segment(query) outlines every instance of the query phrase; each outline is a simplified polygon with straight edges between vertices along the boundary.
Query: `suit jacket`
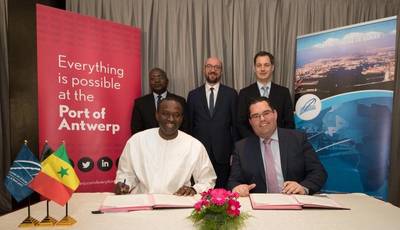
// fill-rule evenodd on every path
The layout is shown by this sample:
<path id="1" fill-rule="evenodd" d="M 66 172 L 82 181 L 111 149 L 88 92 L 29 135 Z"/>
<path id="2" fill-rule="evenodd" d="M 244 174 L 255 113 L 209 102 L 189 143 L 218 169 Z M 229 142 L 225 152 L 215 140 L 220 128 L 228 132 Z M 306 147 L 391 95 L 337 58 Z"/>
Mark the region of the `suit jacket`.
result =
<path id="1" fill-rule="evenodd" d="M 205 84 L 193 90 L 188 94 L 187 103 L 189 122 L 189 133 L 194 137 L 203 143 L 212 160 L 222 164 L 228 164 L 232 153 L 234 142 L 239 138 L 236 130 L 237 92 L 233 89 L 224 85 L 220 84 L 216 100 L 214 112 L 212 116 L 210 115 L 205 90 Z"/>
<path id="2" fill-rule="evenodd" d="M 327 174 L 323 166 L 319 160 L 313 148 L 307 140 L 306 135 L 300 132 L 295 130 L 278 128 L 278 134 L 282 172 L 284 181 L 295 181 L 309 189 L 309 193 L 312 194 L 319 191 L 326 181 Z M 235 148 L 231 169 L 231 174 L 228 183 L 228 188 L 232 189 L 240 184 L 250 184 L 255 183 L 256 187 L 249 192 L 256 193 L 265 193 L 267 190 L 262 154 L 260 147 L 260 140 L 258 136 L 253 135 L 237 142 Z"/>
<path id="3" fill-rule="evenodd" d="M 153 93 L 151 93 L 138 98 L 134 101 L 134 106 L 131 119 L 131 132 L 133 136 L 133 134 L 150 128 L 159 127 L 158 123 L 155 117 L 156 108 Z M 167 92 L 167 96 L 171 97 L 176 97 L 182 104 L 185 113 L 186 107 L 186 102 L 184 98 L 174 94 Z M 184 115 L 183 121 L 180 128 L 183 131 L 187 131 L 187 124 L 185 114 Z"/>
<path id="4" fill-rule="evenodd" d="M 292 101 L 290 94 L 289 89 L 271 82 L 271 87 L 270 91 L 269 98 L 272 104 L 275 108 L 278 114 L 278 119 L 277 121 L 278 127 L 285 128 L 294 128 L 294 113 Z M 254 83 L 249 86 L 240 90 L 239 94 L 238 115 L 238 129 L 241 137 L 243 138 L 254 134 L 254 133 L 248 121 L 248 110 L 250 102 L 253 98 L 261 97 L 257 83 Z"/>

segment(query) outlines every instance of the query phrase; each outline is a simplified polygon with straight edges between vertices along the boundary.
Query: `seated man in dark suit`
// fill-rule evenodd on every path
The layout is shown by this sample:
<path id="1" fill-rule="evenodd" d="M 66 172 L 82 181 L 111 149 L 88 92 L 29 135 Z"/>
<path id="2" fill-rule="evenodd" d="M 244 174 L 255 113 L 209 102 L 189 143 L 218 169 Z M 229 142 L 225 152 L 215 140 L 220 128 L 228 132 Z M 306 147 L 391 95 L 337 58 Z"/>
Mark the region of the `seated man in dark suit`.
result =
<path id="1" fill-rule="evenodd" d="M 167 91 L 168 83 L 169 82 L 165 71 L 159 68 L 153 68 L 149 73 L 149 86 L 151 90 L 151 93 L 136 99 L 135 101 L 131 119 L 131 133 L 134 134 L 141 131 L 151 128 L 158 127 L 158 122 L 156 121 L 155 114 L 157 106 L 160 101 L 168 96 L 171 97 L 175 97 L 181 102 L 184 107 L 186 106 L 186 102 L 184 98 L 177 95 L 171 93 Z M 179 130 L 186 131 L 187 122 L 184 120 Z"/>
<path id="2" fill-rule="evenodd" d="M 228 188 L 242 196 L 246 196 L 250 193 L 267 193 L 306 194 L 313 194 L 319 191 L 326 181 L 327 174 L 323 166 L 319 160 L 313 148 L 307 140 L 305 134 L 291 129 L 277 128 L 277 112 L 267 97 L 259 97 L 252 100 L 249 107 L 249 122 L 255 134 L 236 142 L 231 169 L 231 173 L 228 182 Z"/>
<path id="3" fill-rule="evenodd" d="M 274 71 L 274 56 L 268 52 L 260 51 L 254 56 L 254 70 L 256 77 L 256 82 L 240 90 L 238 100 L 238 130 L 241 138 L 244 138 L 254 134 L 249 124 L 247 115 L 250 101 L 254 98 L 262 96 L 269 98 L 269 99 L 277 112 L 278 116 L 277 123 L 278 127 L 283 128 L 295 128 L 293 113 L 294 113 L 292 99 L 288 88 L 279 85 L 272 82 L 272 75 Z"/>

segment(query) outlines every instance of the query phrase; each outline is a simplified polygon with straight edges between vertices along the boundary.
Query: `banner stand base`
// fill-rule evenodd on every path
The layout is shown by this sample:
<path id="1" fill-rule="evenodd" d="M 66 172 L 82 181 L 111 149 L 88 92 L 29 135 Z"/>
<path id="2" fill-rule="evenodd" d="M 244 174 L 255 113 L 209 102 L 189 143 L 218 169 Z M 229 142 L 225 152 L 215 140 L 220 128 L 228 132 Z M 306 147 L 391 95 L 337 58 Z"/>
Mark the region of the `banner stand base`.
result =
<path id="1" fill-rule="evenodd" d="M 33 227 L 38 225 L 39 221 L 34 218 L 30 216 L 28 216 L 23 222 L 18 225 L 18 227 Z"/>
<path id="2" fill-rule="evenodd" d="M 50 216 L 46 216 L 38 225 L 39 226 L 54 226 L 57 222 L 58 221 L 54 218 Z"/>
<path id="3" fill-rule="evenodd" d="M 65 217 L 60 220 L 60 221 L 55 224 L 58 226 L 69 226 L 75 224 L 77 221 L 73 218 L 69 216 L 65 216 Z"/>

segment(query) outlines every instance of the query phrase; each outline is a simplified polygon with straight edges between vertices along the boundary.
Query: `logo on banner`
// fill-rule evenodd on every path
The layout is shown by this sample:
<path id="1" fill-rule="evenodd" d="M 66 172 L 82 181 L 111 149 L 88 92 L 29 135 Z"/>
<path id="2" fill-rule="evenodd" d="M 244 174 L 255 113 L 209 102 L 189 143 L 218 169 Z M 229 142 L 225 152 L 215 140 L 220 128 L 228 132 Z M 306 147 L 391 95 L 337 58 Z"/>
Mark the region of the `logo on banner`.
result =
<path id="1" fill-rule="evenodd" d="M 102 171 L 107 171 L 111 169 L 112 167 L 112 160 L 108 157 L 104 157 L 100 158 L 97 162 L 97 167 Z"/>
<path id="2" fill-rule="evenodd" d="M 299 98 L 296 104 L 296 113 L 299 118 L 303 120 L 311 120 L 318 116 L 321 110 L 321 100 L 316 95 L 312 94 L 305 94 Z"/>
<path id="3" fill-rule="evenodd" d="M 88 172 L 92 170 L 94 166 L 94 163 L 92 159 L 88 157 L 85 157 L 81 158 L 78 162 L 78 167 L 80 171 L 84 172 Z"/>

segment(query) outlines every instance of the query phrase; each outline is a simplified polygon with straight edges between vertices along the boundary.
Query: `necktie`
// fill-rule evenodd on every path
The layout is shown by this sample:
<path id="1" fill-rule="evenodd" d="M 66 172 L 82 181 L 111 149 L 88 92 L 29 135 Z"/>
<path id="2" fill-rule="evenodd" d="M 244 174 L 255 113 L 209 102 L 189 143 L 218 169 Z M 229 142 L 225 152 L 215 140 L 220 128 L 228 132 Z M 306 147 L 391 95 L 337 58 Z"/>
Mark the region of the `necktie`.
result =
<path id="1" fill-rule="evenodd" d="M 261 96 L 266 97 L 268 97 L 268 91 L 269 87 L 267 86 L 262 86 L 261 88 L 263 93 L 262 94 Z"/>
<path id="2" fill-rule="evenodd" d="M 213 92 L 214 88 L 212 86 L 210 89 L 211 93 L 210 91 L 209 102 L 209 111 L 211 116 L 213 115 L 214 105 L 214 90 Z"/>
<path id="3" fill-rule="evenodd" d="M 271 139 L 269 139 L 263 141 L 265 149 L 264 154 L 264 164 L 266 169 L 265 172 L 266 179 L 267 189 L 269 193 L 279 193 L 281 192 L 278 184 L 277 175 L 275 168 L 275 166 L 271 148 Z"/>
<path id="4" fill-rule="evenodd" d="M 162 97 L 163 96 L 159 95 L 157 97 L 157 109 L 158 107 L 158 106 L 160 103 L 162 99 Z"/>

